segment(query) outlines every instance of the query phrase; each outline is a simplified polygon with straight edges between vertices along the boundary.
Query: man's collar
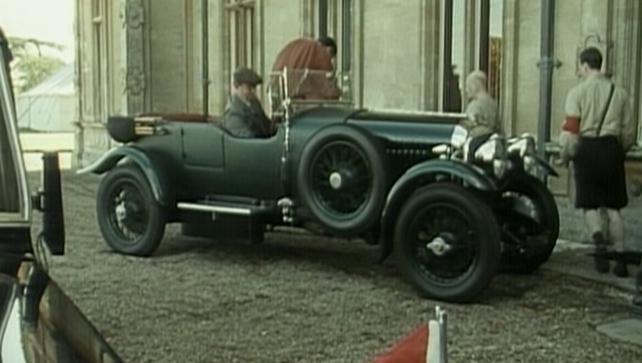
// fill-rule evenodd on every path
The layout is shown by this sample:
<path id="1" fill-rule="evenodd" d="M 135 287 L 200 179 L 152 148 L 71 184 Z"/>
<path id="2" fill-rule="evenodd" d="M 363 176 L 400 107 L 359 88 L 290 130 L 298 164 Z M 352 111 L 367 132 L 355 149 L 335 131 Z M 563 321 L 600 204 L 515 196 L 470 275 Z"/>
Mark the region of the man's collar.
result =
<path id="1" fill-rule="evenodd" d="M 250 102 L 244 99 L 237 94 L 232 94 L 232 102 L 242 104 L 249 107 L 250 106 Z"/>
<path id="2" fill-rule="evenodd" d="M 593 72 L 587 75 L 585 78 L 587 80 L 599 78 L 603 78 L 604 76 L 604 74 L 603 73 L 598 71 L 599 72 Z"/>

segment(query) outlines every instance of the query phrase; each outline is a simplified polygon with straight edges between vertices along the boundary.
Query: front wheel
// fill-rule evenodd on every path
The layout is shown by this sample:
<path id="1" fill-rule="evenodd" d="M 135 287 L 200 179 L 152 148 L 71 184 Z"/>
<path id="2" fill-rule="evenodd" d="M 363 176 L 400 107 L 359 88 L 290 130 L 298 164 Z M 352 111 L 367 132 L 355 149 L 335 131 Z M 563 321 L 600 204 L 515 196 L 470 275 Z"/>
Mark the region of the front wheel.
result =
<path id="1" fill-rule="evenodd" d="M 98 223 L 104 238 L 108 245 L 114 250 L 121 253 L 140 256 L 148 256 L 156 250 L 163 236 L 165 228 L 165 213 L 154 197 L 147 179 L 137 166 L 130 165 L 118 167 L 110 171 L 102 180 L 98 188 L 97 199 L 97 213 Z"/>
<path id="2" fill-rule="evenodd" d="M 554 249 L 559 233 L 559 215 L 556 203 L 551 193 L 539 179 L 525 174 L 516 177 L 509 182 L 502 193 L 502 201 L 504 205 L 504 210 L 501 224 L 502 232 L 502 241 L 505 246 L 502 258 L 501 269 L 507 272 L 522 273 L 530 273 L 536 270 L 548 260 Z"/>
<path id="3" fill-rule="evenodd" d="M 500 256 L 499 229 L 493 213 L 487 205 L 473 193 L 457 185 L 449 184 L 435 184 L 420 189 L 413 194 L 401 209 L 395 228 L 394 239 L 401 269 L 412 284 L 425 296 L 441 300 L 456 302 L 466 302 L 475 298 L 490 282 L 498 268 Z"/>

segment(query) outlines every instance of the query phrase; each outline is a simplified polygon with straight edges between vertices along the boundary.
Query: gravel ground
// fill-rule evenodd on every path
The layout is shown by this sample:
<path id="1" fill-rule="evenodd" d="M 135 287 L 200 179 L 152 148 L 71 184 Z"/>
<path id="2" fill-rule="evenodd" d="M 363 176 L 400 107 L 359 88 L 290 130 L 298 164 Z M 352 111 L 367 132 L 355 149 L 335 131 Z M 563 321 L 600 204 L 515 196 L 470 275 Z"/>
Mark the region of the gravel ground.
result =
<path id="1" fill-rule="evenodd" d="M 583 214 L 579 211 L 574 209 L 571 202 L 568 198 L 556 198 L 560 214 L 560 218 L 563 223 L 560 233 L 560 238 L 575 241 L 587 242 L 590 238 L 586 229 Z M 627 248 L 642 251 L 642 220 L 640 217 L 642 214 L 642 197 L 636 197 L 630 196 L 628 206 L 621 211 L 625 221 L 626 239 Z"/>
<path id="2" fill-rule="evenodd" d="M 135 258 L 109 253 L 96 225 L 94 198 L 98 177 L 64 174 L 63 182 L 68 253 L 51 261 L 53 275 L 126 362 L 366 362 L 426 320 L 437 302 L 423 299 L 400 277 L 392 261 L 376 265 L 377 249 L 366 244 L 319 238 L 296 232 L 269 233 L 264 244 L 256 246 L 241 242 L 219 242 L 182 237 L 174 226 L 170 227 L 160 248 L 153 258 Z M 477 304 L 441 304 L 449 313 L 449 356 L 452 362 L 640 362 L 642 347 L 611 340 L 595 330 L 596 325 L 627 316 L 628 296 L 609 286 L 557 273 L 545 268 L 530 276 L 499 275 Z M 31 175 L 32 185 L 37 182 L 37 175 Z"/>

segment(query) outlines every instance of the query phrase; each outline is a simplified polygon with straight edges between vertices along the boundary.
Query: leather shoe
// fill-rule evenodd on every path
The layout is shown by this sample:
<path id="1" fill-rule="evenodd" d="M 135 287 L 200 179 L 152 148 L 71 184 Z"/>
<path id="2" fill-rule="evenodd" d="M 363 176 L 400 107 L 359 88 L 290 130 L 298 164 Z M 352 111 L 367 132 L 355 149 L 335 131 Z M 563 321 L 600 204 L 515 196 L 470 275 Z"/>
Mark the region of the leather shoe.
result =
<path id="1" fill-rule="evenodd" d="M 607 253 L 605 240 L 603 235 L 600 231 L 593 234 L 592 238 L 595 245 L 594 263 L 596 271 L 600 273 L 606 273 L 610 270 L 610 265 L 609 261 L 605 256 Z"/>
<path id="2" fill-rule="evenodd" d="M 629 276 L 629 274 L 626 262 L 619 260 L 616 264 L 613 270 L 614 275 L 618 277 L 624 278 Z"/>

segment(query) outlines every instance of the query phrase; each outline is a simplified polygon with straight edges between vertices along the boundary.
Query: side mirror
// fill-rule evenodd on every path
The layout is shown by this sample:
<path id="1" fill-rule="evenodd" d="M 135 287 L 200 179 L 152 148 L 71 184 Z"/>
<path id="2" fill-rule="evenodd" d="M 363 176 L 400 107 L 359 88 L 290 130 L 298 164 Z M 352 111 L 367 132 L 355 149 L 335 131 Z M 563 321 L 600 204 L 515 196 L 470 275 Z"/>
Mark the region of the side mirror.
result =
<path id="1" fill-rule="evenodd" d="M 42 186 L 32 197 L 32 201 L 34 208 L 42 212 L 42 230 L 41 235 L 50 251 L 54 255 L 64 255 L 65 237 L 64 219 L 62 199 L 60 170 L 58 152 L 45 152 L 43 156 Z"/>

